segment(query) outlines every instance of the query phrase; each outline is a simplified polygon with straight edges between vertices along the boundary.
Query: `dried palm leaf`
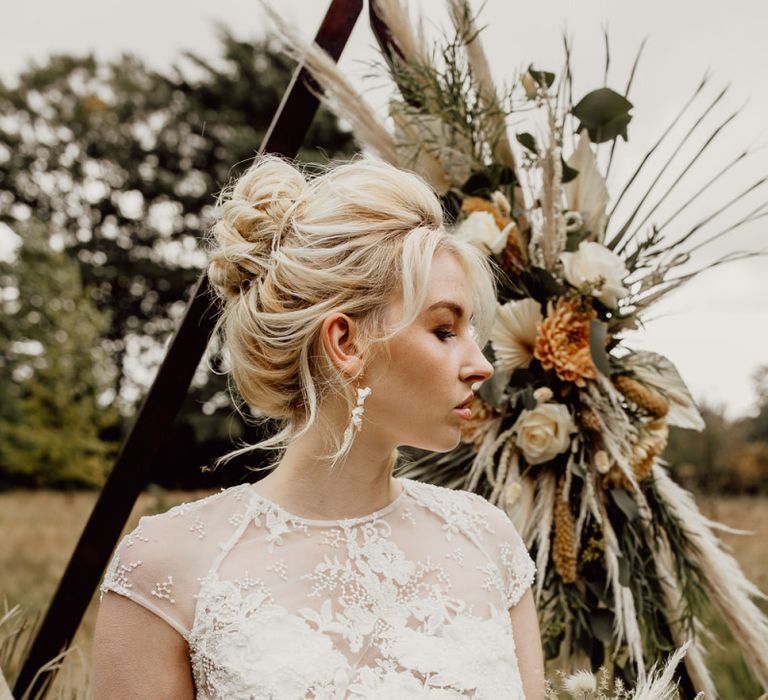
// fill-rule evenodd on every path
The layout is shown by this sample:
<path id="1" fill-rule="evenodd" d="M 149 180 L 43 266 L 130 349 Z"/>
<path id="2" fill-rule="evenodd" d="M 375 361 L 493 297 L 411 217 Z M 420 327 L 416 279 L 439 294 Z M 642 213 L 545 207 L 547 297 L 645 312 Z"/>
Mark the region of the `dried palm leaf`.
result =
<path id="1" fill-rule="evenodd" d="M 694 155 L 670 185 L 666 187 L 663 194 L 652 207 L 623 244 L 619 248 L 616 252 L 620 253 L 625 249 L 629 242 L 635 237 L 657 209 L 675 189 L 679 183 L 701 156 L 707 149 L 730 121 L 736 117 L 739 112 L 736 111 L 718 125 L 705 142 Z"/>
<path id="2" fill-rule="evenodd" d="M 651 179 L 651 184 L 639 200 L 629 217 L 612 240 L 608 247 L 615 250 L 628 234 L 629 228 L 662 177 L 672 163 L 676 161 L 677 155 L 710 113 L 725 95 L 727 91 L 727 86 L 717 96 L 702 112 L 694 122 L 693 126 L 685 133 L 659 170 Z M 719 125 L 707 141 L 705 147 L 709 145 L 722 129 L 735 115 L 734 112 L 723 124 Z M 697 159 L 703 151 L 701 151 L 696 155 Z M 688 168 L 693 163 L 689 163 Z"/>
<path id="3" fill-rule="evenodd" d="M 653 550 L 654 562 L 665 600 L 670 628 L 675 644 L 680 645 L 691 645 L 685 659 L 685 663 L 690 679 L 696 688 L 705 692 L 706 697 L 717 697 L 717 692 L 712 677 L 705 665 L 704 656 L 704 649 L 696 639 L 688 634 L 678 620 L 676 612 L 680 610 L 684 604 L 683 596 L 678 585 L 672 561 L 672 556 L 668 539 L 664 536 L 656 542 L 658 546 Z"/>
<path id="4" fill-rule="evenodd" d="M 653 154 L 662 143 L 684 115 L 697 96 L 704 89 L 709 77 L 705 75 L 693 94 L 688 100 L 680 111 L 673 119 L 650 149 L 646 153 L 631 176 L 625 184 L 615 201 L 612 208 L 607 217 L 607 227 L 622 200 Z M 605 244 L 612 250 L 622 238 L 618 235 Z"/>
<path id="5" fill-rule="evenodd" d="M 743 652 L 745 659 L 760 683 L 768 688 L 768 619 L 751 598 L 768 600 L 768 596 L 747 579 L 736 560 L 724 550 L 721 542 L 713 533 L 713 521 L 700 513 L 691 494 L 675 483 L 658 464 L 653 467 L 652 475 L 659 493 L 669 510 L 673 513 L 689 534 L 690 550 L 688 554 L 707 575 L 702 582 L 709 594 L 709 599 L 727 625 Z"/>

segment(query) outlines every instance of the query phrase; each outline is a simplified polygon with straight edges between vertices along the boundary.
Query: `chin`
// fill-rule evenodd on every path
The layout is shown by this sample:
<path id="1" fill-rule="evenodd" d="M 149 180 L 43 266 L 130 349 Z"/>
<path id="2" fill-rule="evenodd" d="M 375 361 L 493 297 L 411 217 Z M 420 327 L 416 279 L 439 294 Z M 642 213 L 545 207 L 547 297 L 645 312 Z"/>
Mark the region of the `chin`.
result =
<path id="1" fill-rule="evenodd" d="M 446 434 L 445 439 L 437 439 L 434 434 L 428 439 L 421 440 L 412 444 L 416 448 L 438 453 L 445 453 L 453 450 L 458 447 L 461 441 L 461 434 L 457 430 L 454 434 L 453 430 L 450 434 Z"/>

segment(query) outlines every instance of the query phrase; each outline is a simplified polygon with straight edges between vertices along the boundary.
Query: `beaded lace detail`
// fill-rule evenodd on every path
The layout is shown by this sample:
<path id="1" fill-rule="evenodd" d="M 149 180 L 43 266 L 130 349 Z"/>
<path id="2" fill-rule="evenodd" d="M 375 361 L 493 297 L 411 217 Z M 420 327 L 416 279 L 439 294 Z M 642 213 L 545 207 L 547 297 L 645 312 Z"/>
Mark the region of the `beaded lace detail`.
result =
<path id="1" fill-rule="evenodd" d="M 358 519 L 314 520 L 295 516 L 244 484 L 140 520 L 138 527 L 120 542 L 100 587 L 102 598 L 108 590 L 127 597 L 160 616 L 187 640 L 197 698 L 233 700 L 375 698 L 475 699 L 524 698 L 508 611 L 532 585 L 536 568 L 513 524 L 503 511 L 476 494 L 401 478 L 402 493 L 385 508 Z"/>

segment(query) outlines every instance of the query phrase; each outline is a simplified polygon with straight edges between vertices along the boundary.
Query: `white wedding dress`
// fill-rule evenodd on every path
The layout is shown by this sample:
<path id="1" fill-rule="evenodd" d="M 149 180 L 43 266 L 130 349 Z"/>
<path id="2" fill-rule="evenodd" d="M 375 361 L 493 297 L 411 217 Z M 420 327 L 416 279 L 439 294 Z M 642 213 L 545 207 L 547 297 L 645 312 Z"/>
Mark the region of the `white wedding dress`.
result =
<path id="1" fill-rule="evenodd" d="M 385 508 L 360 518 L 343 520 L 312 520 L 293 515 L 244 484 L 174 508 L 162 514 L 142 517 L 136 529 L 122 539 L 100 586 L 102 599 L 107 590 L 124 595 L 158 615 L 187 640 L 197 698 L 234 700 L 372 698 L 385 700 L 466 698 L 498 700 L 524 698 L 508 609 L 515 605 L 534 580 L 535 566 L 507 513 L 476 494 L 399 478 L 403 491 Z"/>

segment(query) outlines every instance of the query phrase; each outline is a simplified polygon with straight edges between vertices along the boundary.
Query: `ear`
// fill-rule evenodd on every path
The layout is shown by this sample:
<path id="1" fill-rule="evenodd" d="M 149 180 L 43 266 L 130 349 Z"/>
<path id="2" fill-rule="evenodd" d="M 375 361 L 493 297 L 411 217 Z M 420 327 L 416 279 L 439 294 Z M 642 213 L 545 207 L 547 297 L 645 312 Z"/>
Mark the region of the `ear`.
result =
<path id="1" fill-rule="evenodd" d="M 337 367 L 350 376 L 357 376 L 362 369 L 363 365 L 362 359 L 357 353 L 354 341 L 356 330 L 356 324 L 354 320 L 339 311 L 328 316 L 324 321 L 321 328 L 321 339 L 328 355 Z"/>

